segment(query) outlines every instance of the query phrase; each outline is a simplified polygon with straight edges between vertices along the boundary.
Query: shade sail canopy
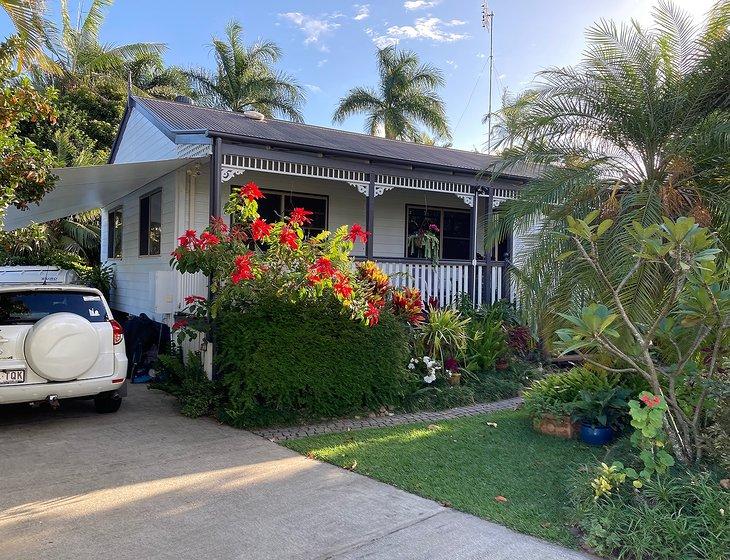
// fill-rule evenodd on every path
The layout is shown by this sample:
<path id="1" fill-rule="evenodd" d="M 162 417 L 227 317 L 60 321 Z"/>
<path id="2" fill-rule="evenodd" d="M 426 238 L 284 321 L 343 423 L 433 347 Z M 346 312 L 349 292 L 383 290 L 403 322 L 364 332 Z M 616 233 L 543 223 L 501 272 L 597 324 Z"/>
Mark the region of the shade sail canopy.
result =
<path id="1" fill-rule="evenodd" d="M 40 223 L 69 216 L 81 212 L 110 205 L 124 196 L 169 173 L 192 162 L 205 161 L 207 158 L 182 158 L 149 162 L 114 164 L 54 169 L 54 174 L 59 177 L 54 190 L 47 194 L 38 205 L 32 204 L 25 212 L 12 207 L 8 207 L 4 221 L 4 229 L 8 231 L 27 226 L 33 222 Z"/>

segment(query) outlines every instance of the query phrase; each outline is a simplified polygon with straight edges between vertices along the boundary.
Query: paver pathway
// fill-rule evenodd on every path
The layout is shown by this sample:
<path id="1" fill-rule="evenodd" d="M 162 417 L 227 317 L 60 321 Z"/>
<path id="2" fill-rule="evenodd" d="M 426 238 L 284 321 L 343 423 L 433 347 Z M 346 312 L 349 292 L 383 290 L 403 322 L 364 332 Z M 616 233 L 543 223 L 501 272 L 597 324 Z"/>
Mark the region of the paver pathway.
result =
<path id="1" fill-rule="evenodd" d="M 522 403 L 522 399 L 518 397 L 490 403 L 483 403 L 439 411 L 418 412 L 349 419 L 340 419 L 327 422 L 289 427 L 252 430 L 256 434 L 275 442 L 322 434 L 343 432 L 360 429 L 384 427 L 421 422 L 432 422 L 469 416 L 491 412 L 499 410 L 514 409 Z"/>
<path id="2" fill-rule="evenodd" d="M 335 466 L 311 460 L 253 434 L 208 420 L 181 417 L 172 398 L 142 386 L 131 386 L 128 399 L 117 414 L 96 415 L 90 402 L 64 404 L 58 413 L 19 407 L 0 407 L 0 560 L 96 560 L 109 557 L 118 560 L 326 560 L 515 560 L 587 560 L 588 556 L 521 534 Z"/>

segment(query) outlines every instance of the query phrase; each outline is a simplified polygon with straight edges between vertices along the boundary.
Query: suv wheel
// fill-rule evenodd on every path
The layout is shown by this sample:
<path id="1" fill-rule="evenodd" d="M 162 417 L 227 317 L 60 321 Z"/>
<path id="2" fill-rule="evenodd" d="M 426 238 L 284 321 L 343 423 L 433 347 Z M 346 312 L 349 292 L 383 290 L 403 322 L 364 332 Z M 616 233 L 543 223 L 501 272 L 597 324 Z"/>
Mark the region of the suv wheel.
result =
<path id="1" fill-rule="evenodd" d="M 95 408 L 98 413 L 113 413 L 118 411 L 122 403 L 122 398 L 117 391 L 110 391 L 112 392 L 101 393 L 94 398 L 94 402 Z"/>

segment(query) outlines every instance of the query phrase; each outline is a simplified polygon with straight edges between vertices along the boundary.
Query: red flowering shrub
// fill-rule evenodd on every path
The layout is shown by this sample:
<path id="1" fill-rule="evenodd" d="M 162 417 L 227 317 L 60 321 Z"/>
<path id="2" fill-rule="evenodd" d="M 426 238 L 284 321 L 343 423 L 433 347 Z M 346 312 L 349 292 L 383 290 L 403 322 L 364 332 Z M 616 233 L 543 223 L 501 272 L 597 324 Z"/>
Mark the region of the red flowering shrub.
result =
<path id="1" fill-rule="evenodd" d="M 296 207 L 290 215 L 275 223 L 268 223 L 258 215 L 258 201 L 265 196 L 254 182 L 250 182 L 232 193 L 225 207 L 226 212 L 232 216 L 235 224 L 230 230 L 219 217 L 199 235 L 195 230 L 189 230 L 178 239 L 178 246 L 172 253 L 171 265 L 184 274 L 201 272 L 211 279 L 211 289 L 215 296 L 211 306 L 194 306 L 198 311 L 215 316 L 218 310 L 232 302 L 251 301 L 262 296 L 282 298 L 291 302 L 313 300 L 333 294 L 351 318 L 372 326 L 378 324 L 382 312 L 392 300 L 392 310 L 412 324 L 418 324 L 423 318 L 420 292 L 416 290 L 393 291 L 388 276 L 373 262 L 361 263 L 354 267 L 350 254 L 356 241 L 366 242 L 369 234 L 357 223 L 350 228 L 343 226 L 332 232 L 327 231 L 306 240 L 302 227 L 311 221 L 311 211 Z"/>

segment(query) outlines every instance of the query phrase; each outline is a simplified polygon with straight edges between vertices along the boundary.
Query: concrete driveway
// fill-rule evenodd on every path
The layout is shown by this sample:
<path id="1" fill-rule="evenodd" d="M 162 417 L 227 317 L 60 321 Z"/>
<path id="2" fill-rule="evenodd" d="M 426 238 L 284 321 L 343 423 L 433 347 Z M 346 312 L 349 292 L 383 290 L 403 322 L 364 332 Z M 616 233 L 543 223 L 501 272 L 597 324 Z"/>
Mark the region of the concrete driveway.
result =
<path id="1" fill-rule="evenodd" d="M 248 559 L 436 559 L 584 559 L 588 557 L 509 530 L 336 467 L 309 460 L 260 437 L 204 419 L 192 420 L 178 415 L 171 397 L 133 385 L 119 414 L 96 415 L 90 402 L 66 403 L 59 413 L 22 407 L 0 407 L 0 559 L 9 559 Z"/>

